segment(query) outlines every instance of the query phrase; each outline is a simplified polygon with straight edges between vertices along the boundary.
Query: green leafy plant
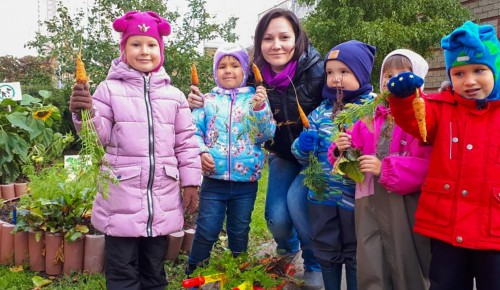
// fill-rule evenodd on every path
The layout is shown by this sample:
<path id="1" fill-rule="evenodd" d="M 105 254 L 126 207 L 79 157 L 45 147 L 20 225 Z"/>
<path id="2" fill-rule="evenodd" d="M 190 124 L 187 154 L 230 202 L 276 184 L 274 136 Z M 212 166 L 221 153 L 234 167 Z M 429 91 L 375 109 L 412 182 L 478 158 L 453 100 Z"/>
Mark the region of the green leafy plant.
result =
<path id="1" fill-rule="evenodd" d="M 38 163 L 50 164 L 58 157 L 59 151 L 53 149 L 54 144 L 58 143 L 58 146 L 63 146 L 64 142 L 72 138 L 59 133 L 55 133 L 51 127 L 62 119 L 58 109 L 49 102 L 51 94 L 49 91 L 41 90 L 39 92 L 40 98 L 24 94 L 21 101 L 15 101 L 11 99 L 5 99 L 0 102 L 0 183 L 9 183 L 19 179 L 24 179 L 23 165 Z"/>
<path id="2" fill-rule="evenodd" d="M 364 178 L 364 174 L 360 171 L 359 166 L 359 162 L 357 159 L 362 155 L 358 149 L 350 148 L 342 153 L 337 159 L 333 167 L 332 173 L 337 173 L 341 175 L 346 175 L 353 180 L 358 183 L 363 182 Z"/>
<path id="3" fill-rule="evenodd" d="M 385 91 L 373 99 L 367 99 L 363 100 L 361 104 L 350 103 L 346 104 L 342 110 L 335 114 L 333 121 L 334 124 L 340 127 L 351 127 L 356 121 L 361 120 L 369 125 L 373 119 L 374 114 L 377 107 L 382 104 L 387 106 L 387 99 L 389 96 L 389 92 Z M 338 136 L 338 134 L 334 136 L 335 140 Z"/>
<path id="4" fill-rule="evenodd" d="M 84 173 L 80 175 L 70 176 L 69 171 L 62 167 L 55 166 L 47 168 L 43 168 L 40 172 L 29 175 L 31 181 L 29 186 L 31 195 L 23 195 L 17 208 L 17 222 L 14 231 L 44 231 L 52 233 L 63 233 L 66 240 L 70 241 L 74 241 L 89 232 L 88 223 L 89 212 L 92 206 L 94 194 L 95 182 L 92 177 Z"/>
<path id="5" fill-rule="evenodd" d="M 309 164 L 301 173 L 305 175 L 304 180 L 304 184 L 317 195 L 318 199 L 321 199 L 325 197 L 325 192 L 328 187 L 328 182 L 324 175 L 325 175 L 323 170 L 321 164 L 316 156 L 314 156 L 314 152 L 312 150 L 309 154 Z"/>
<path id="6" fill-rule="evenodd" d="M 79 133 L 82 146 L 80 151 L 81 165 L 83 166 L 76 168 L 77 175 L 95 180 L 93 190 L 94 194 L 98 191 L 98 185 L 104 198 L 107 198 L 109 189 L 109 183 L 118 184 L 118 179 L 112 174 L 110 170 L 102 170 L 102 168 L 110 168 L 109 163 L 104 157 L 105 153 L 105 149 L 101 143 L 93 121 L 91 111 L 87 110 L 82 110 L 82 127 Z"/>
<path id="7" fill-rule="evenodd" d="M 373 99 L 365 100 L 360 104 L 350 103 L 346 104 L 343 108 L 334 115 L 333 123 L 340 128 L 347 128 L 352 127 L 353 124 L 359 120 L 364 121 L 370 128 L 377 105 L 386 104 L 390 92 L 386 91 Z M 360 171 L 358 158 L 361 156 L 361 152 L 357 149 L 353 148 L 349 148 L 341 153 L 340 154 L 333 166 L 332 173 L 338 173 L 342 175 L 346 175 L 358 183 L 364 182 L 364 174 Z M 338 134 L 341 130 L 332 137 L 337 140 Z"/>
<path id="8" fill-rule="evenodd" d="M 59 203 L 59 197 L 64 194 L 64 183 L 67 175 L 63 168 L 55 166 L 54 167 L 44 168 L 40 172 L 29 175 L 30 180 L 29 189 L 30 194 L 22 196 L 17 207 L 17 222 L 14 231 L 25 231 L 32 230 L 36 232 L 45 231 L 52 233 L 58 233 L 62 232 L 63 226 L 63 219 L 62 210 L 63 204 Z"/>

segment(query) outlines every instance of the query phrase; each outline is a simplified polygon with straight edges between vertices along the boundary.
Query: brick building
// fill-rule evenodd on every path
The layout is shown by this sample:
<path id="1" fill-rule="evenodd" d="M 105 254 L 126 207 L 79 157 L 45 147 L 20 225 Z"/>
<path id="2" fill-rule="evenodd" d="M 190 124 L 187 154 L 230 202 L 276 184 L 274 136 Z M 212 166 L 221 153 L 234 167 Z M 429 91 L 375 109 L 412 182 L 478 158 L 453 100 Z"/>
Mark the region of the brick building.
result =
<path id="1" fill-rule="evenodd" d="M 496 28 L 498 37 L 500 37 L 499 28 L 500 30 L 500 0 L 460 0 L 461 4 L 471 10 L 473 14 L 477 17 L 478 23 L 492 25 Z M 430 92 L 438 89 L 442 81 L 449 79 L 446 74 L 443 53 L 441 48 L 436 48 L 433 58 L 427 60 L 430 67 L 429 72 L 426 77 L 426 91 Z"/>

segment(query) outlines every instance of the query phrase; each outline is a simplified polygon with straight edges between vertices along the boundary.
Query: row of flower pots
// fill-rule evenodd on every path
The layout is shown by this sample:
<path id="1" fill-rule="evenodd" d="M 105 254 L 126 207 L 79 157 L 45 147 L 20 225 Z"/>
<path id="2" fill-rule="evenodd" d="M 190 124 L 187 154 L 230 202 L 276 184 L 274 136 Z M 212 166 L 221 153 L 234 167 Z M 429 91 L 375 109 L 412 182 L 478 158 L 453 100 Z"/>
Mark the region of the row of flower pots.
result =
<path id="1" fill-rule="evenodd" d="M 16 197 L 20 197 L 21 196 L 27 192 L 27 183 L 11 183 L 9 184 L 1 184 L 0 187 L 0 199 L 7 200 L 12 199 Z"/>
<path id="2" fill-rule="evenodd" d="M 40 272 L 44 272 L 49 275 L 56 276 L 61 274 L 68 275 L 74 272 L 97 273 L 102 273 L 104 268 L 104 235 L 87 235 L 73 242 L 66 241 L 60 233 L 54 234 L 44 232 L 23 232 L 11 233 L 15 225 L 0 220 L 0 263 L 7 266 L 28 265 L 31 271 Z M 173 233 L 168 236 L 168 243 L 166 257 L 167 260 L 176 260 L 181 251 L 189 254 L 194 236 L 194 229 L 185 230 Z"/>
<path id="3" fill-rule="evenodd" d="M 102 273 L 104 266 L 104 235 L 87 235 L 73 242 L 64 241 L 62 234 L 55 234 L 40 232 L 24 232 L 10 233 L 14 229 L 14 225 L 0 221 L 0 264 L 8 266 L 29 265 L 30 270 L 37 272 L 46 272 L 46 274 L 56 276 L 62 274 L 68 275 L 73 272 Z"/>

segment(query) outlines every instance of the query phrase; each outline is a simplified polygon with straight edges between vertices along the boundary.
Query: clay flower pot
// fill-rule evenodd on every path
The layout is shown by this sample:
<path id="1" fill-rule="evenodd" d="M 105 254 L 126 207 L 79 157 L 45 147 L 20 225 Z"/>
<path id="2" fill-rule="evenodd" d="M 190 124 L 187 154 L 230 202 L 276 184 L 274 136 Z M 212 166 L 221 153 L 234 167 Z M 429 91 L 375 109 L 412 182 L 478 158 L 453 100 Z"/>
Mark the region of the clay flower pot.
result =
<path id="1" fill-rule="evenodd" d="M 17 232 L 14 236 L 14 265 L 21 265 L 26 264 L 29 262 L 28 239 L 28 232 Z"/>
<path id="2" fill-rule="evenodd" d="M 84 260 L 83 271 L 86 273 L 93 274 L 98 273 L 102 273 L 104 269 L 104 264 L 105 256 L 104 252 L 105 246 L 105 235 L 86 235 L 84 245 Z"/>
<path id="3" fill-rule="evenodd" d="M 182 243 L 181 249 L 187 256 L 190 253 L 194 237 L 195 231 L 195 229 L 186 229 L 188 230 L 184 230 L 184 237 Z"/>
<path id="4" fill-rule="evenodd" d="M 165 259 L 169 260 L 174 261 L 178 256 L 182 246 L 182 242 L 184 237 L 184 231 L 178 231 L 180 232 L 175 232 L 168 235 L 167 251 Z"/>
<path id="5" fill-rule="evenodd" d="M 49 275 L 56 276 L 61 274 L 63 265 L 62 261 L 63 255 L 63 237 L 61 233 L 47 233 L 46 231 L 45 236 L 46 253 L 45 258 L 45 272 Z"/>
<path id="6" fill-rule="evenodd" d="M 45 271 L 45 258 L 43 254 L 45 246 L 45 239 L 44 232 L 38 232 L 41 234 L 39 242 L 38 240 L 37 242 L 35 237 L 37 232 L 29 230 L 28 235 L 28 244 L 29 262 L 30 270 L 36 272 L 40 272 Z"/>
<path id="7" fill-rule="evenodd" d="M 2 236 L 1 240 L 2 246 L 0 250 L 0 264 L 6 265 L 8 266 L 12 265 L 14 254 L 14 235 L 10 233 L 14 229 L 15 225 L 7 223 L 3 223 L 2 226 L 1 236 Z"/>
<path id="8" fill-rule="evenodd" d="M 10 184 L 4 184 L 0 185 L 1 190 L 2 194 L 2 199 L 7 200 L 8 200 L 12 199 L 16 197 L 15 193 L 14 184 L 12 183 Z"/>
<path id="9" fill-rule="evenodd" d="M 4 222 L 1 220 L 0 221 L 0 251 L 1 253 L 2 243 L 2 226 Z"/>
<path id="10" fill-rule="evenodd" d="M 84 236 L 72 242 L 64 240 L 64 257 L 63 272 L 66 276 L 74 272 L 81 272 L 83 269 L 84 245 Z"/>
<path id="11" fill-rule="evenodd" d="M 15 195 L 17 197 L 19 197 L 23 195 L 27 192 L 27 183 L 25 182 L 21 183 L 14 183 Z"/>

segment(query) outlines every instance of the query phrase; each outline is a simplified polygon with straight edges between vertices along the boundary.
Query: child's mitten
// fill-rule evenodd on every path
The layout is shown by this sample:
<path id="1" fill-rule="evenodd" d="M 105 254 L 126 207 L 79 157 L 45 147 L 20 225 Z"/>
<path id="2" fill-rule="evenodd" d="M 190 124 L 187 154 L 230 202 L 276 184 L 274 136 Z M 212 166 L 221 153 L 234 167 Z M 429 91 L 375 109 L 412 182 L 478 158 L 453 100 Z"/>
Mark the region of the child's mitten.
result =
<path id="1" fill-rule="evenodd" d="M 314 150 L 318 137 L 318 135 L 316 131 L 304 131 L 300 133 L 299 138 L 299 144 L 300 150 L 304 152 L 308 152 Z"/>
<path id="2" fill-rule="evenodd" d="M 388 89 L 394 96 L 403 98 L 411 95 L 415 93 L 416 89 L 420 88 L 423 85 L 424 81 L 423 79 L 411 72 L 404 72 L 390 79 L 387 85 Z"/>

